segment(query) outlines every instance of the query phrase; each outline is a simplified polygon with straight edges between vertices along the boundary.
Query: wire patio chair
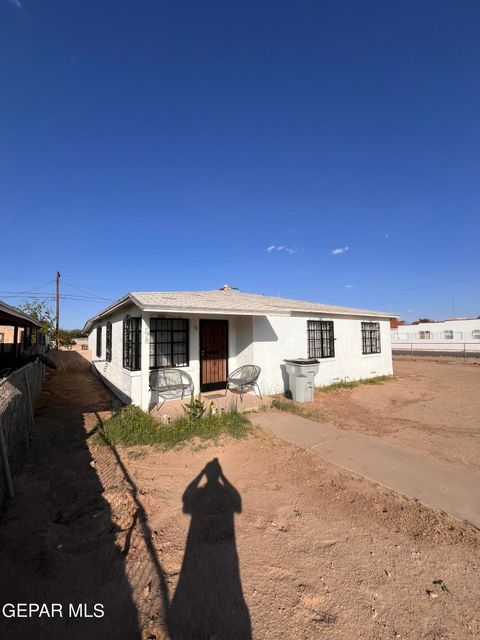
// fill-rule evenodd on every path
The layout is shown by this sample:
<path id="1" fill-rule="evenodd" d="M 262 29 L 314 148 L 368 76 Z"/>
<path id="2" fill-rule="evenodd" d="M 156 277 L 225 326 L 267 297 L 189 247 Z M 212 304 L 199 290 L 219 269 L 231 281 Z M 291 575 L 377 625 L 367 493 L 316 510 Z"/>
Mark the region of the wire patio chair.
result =
<path id="1" fill-rule="evenodd" d="M 192 398 L 194 394 L 194 386 L 193 381 L 189 374 L 182 370 L 178 369 L 158 369 L 150 372 L 149 381 L 149 386 L 150 390 L 156 392 L 162 400 L 159 409 L 162 407 L 166 400 L 182 398 L 188 393 Z"/>
<path id="2" fill-rule="evenodd" d="M 239 393 L 242 400 L 244 393 L 253 390 L 263 399 L 258 383 L 258 379 L 261 371 L 261 368 L 255 365 L 245 365 L 238 368 L 228 376 L 226 385 L 225 396 L 227 395 L 227 391 L 229 390 L 233 393 Z"/>

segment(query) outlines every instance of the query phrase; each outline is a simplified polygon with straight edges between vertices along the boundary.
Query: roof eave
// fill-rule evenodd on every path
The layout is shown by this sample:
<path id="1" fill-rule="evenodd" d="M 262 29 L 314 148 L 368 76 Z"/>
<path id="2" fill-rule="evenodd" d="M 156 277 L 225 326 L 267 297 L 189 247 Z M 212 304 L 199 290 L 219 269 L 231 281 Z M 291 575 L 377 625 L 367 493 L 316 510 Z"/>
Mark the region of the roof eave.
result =
<path id="1" fill-rule="evenodd" d="M 388 313 L 377 312 L 369 310 L 329 310 L 307 309 L 303 310 L 295 309 L 263 309 L 248 310 L 212 308 L 186 307 L 166 307 L 155 305 L 147 305 L 143 306 L 137 301 L 138 306 L 148 313 L 179 313 L 196 315 L 200 314 L 221 315 L 236 315 L 249 316 L 253 315 L 290 316 L 297 314 L 328 315 L 366 317 L 372 317 L 381 318 L 387 320 L 401 317 L 400 315 Z"/>
<path id="2" fill-rule="evenodd" d="M 13 307 L 2 301 L 0 301 L 0 309 L 3 309 L 5 313 L 14 317 L 25 320 L 36 326 L 40 328 L 42 325 L 37 321 L 20 310 L 15 307 Z"/>
<path id="3" fill-rule="evenodd" d="M 88 333 L 95 322 L 101 318 L 106 316 L 125 304 L 130 302 L 143 309 L 142 305 L 139 302 L 135 297 L 130 294 L 126 294 L 126 295 L 116 301 L 109 306 L 87 320 L 81 333 Z"/>

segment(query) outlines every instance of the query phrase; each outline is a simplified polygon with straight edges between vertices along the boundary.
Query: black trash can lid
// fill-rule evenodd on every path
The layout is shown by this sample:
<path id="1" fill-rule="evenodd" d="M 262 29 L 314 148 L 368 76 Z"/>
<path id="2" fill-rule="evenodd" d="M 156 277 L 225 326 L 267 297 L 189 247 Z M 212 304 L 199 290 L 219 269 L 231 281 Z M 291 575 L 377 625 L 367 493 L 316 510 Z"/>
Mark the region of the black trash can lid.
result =
<path id="1" fill-rule="evenodd" d="M 313 358 L 298 358 L 296 359 L 285 359 L 284 362 L 286 363 L 298 365 L 304 365 L 319 364 L 320 360 Z"/>

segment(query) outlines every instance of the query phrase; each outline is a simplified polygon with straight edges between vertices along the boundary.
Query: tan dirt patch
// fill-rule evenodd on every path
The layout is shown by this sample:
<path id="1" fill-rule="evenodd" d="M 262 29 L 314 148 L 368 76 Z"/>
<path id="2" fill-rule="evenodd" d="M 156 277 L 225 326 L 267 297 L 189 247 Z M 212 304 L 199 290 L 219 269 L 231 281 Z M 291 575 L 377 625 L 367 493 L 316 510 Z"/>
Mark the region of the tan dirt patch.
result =
<path id="1" fill-rule="evenodd" d="M 56 620 L 0 621 L 2 638 L 89 638 L 144 639 L 167 638 L 166 620 L 169 609 L 171 638 L 284 640 L 372 638 L 479 638 L 479 531 L 321 461 L 316 456 L 260 432 L 244 441 L 229 441 L 202 449 L 164 452 L 145 447 L 116 450 L 91 445 L 89 435 L 97 422 L 96 411 L 108 415 L 108 394 L 98 381 L 80 365 L 76 353 L 74 370 L 64 369 L 49 378 L 37 418 L 37 434 L 32 446 L 32 463 L 16 481 L 18 493 L 3 517 L 0 529 L 1 554 L 0 591 L 5 602 L 104 602 L 107 616 L 100 620 Z M 231 508 L 223 488 L 191 494 L 186 503 L 181 499 L 191 482 L 212 459 L 218 458 L 232 497 Z"/>
<path id="2" fill-rule="evenodd" d="M 363 385 L 355 388 L 329 392 L 316 391 L 316 401 L 303 405 L 321 410 L 327 419 L 340 428 L 378 437 L 385 441 L 421 454 L 427 454 L 440 459 L 464 465 L 477 470 L 480 457 L 480 367 L 474 364 L 465 365 L 462 361 L 450 359 L 443 362 L 421 359 L 413 360 L 403 359 L 394 359 L 394 379 L 375 385 Z"/>

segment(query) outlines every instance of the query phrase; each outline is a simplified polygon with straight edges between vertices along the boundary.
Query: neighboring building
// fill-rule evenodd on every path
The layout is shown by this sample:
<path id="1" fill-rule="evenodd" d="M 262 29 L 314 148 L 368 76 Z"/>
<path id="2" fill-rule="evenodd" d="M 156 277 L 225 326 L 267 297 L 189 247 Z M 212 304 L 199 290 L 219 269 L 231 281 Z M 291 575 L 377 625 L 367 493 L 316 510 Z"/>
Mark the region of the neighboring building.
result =
<path id="1" fill-rule="evenodd" d="M 41 325 L 36 321 L 17 308 L 0 301 L 0 370 L 17 367 L 27 357 L 32 354 L 38 352 L 43 352 L 45 349 L 45 337 L 39 330 Z"/>
<path id="2" fill-rule="evenodd" d="M 285 358 L 316 357 L 321 362 L 315 382 L 320 387 L 343 379 L 352 380 L 392 374 L 392 359 L 390 337 L 390 320 L 393 314 L 243 293 L 225 286 L 221 290 L 188 292 L 134 292 L 126 295 L 86 322 L 83 332 L 88 334 L 93 367 L 121 400 L 149 409 L 156 402 L 149 388 L 149 372 L 156 368 L 182 367 L 192 376 L 196 392 L 225 388 L 227 374 L 243 364 L 256 364 L 262 369 L 259 381 L 262 392 L 268 395 L 283 392 L 286 385 Z"/>
<path id="3" fill-rule="evenodd" d="M 73 350 L 78 351 L 84 351 L 88 350 L 88 338 L 86 337 L 79 337 L 74 339 L 75 344 L 72 347 Z"/>
<path id="4" fill-rule="evenodd" d="M 412 324 L 399 324 L 391 329 L 392 337 L 392 350 L 412 350 L 453 351 L 463 351 L 464 345 L 467 351 L 480 351 L 480 319 L 466 318 L 453 318 L 442 321 L 424 322 Z"/>

